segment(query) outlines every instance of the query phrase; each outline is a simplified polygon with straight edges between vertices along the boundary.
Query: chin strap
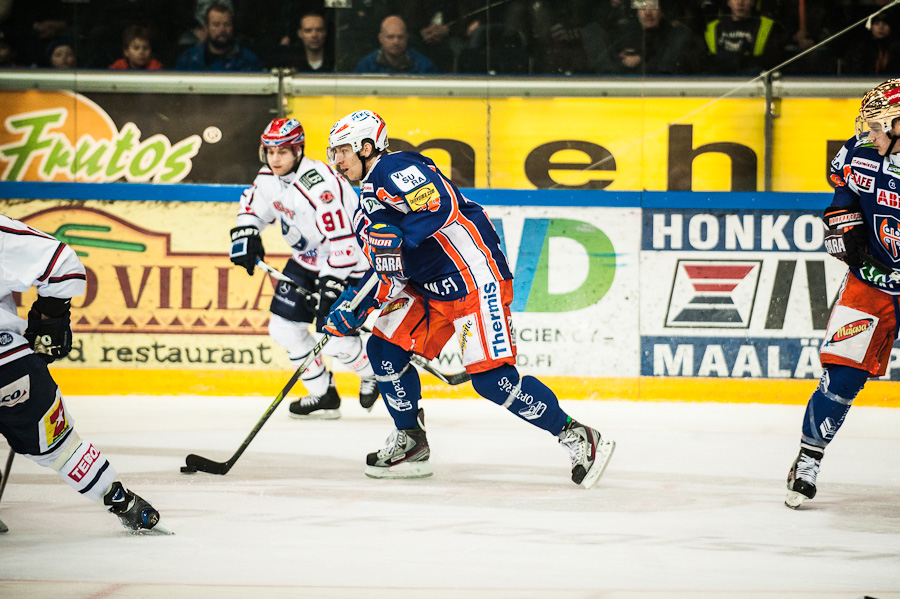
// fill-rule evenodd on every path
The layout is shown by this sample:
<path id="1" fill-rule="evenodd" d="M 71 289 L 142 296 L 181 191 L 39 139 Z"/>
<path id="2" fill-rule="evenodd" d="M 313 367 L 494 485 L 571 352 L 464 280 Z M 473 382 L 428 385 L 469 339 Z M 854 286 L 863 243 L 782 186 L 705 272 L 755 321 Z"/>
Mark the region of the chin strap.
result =
<path id="1" fill-rule="evenodd" d="M 890 156 L 895 145 L 900 138 L 888 134 L 888 135 L 891 140 L 891 142 L 886 151 L 885 156 Z"/>

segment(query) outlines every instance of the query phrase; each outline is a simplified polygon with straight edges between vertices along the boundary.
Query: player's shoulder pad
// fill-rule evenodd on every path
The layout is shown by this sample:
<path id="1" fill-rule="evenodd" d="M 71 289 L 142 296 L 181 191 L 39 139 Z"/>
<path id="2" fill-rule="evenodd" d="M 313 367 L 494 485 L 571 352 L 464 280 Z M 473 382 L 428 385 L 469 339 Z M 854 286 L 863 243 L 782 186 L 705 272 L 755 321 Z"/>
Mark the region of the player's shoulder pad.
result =
<path id="1" fill-rule="evenodd" d="M 303 189 L 308 191 L 332 178 L 332 174 L 326 165 L 320 161 L 304 156 L 300 163 L 294 183 Z"/>
<path id="2" fill-rule="evenodd" d="M 440 198 L 438 174 L 430 168 L 434 164 L 430 159 L 414 152 L 398 152 L 387 155 L 393 160 L 383 166 L 389 173 L 387 177 L 391 184 L 404 199 L 412 211 L 418 211 L 423 209 L 431 202 Z"/>

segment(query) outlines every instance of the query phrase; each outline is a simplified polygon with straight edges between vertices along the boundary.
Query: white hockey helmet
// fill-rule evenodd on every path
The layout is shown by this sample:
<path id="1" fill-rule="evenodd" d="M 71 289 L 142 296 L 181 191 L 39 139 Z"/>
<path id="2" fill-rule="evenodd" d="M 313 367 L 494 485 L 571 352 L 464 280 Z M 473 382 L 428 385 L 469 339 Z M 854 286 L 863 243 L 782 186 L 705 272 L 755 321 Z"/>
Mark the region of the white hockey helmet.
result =
<path id="1" fill-rule="evenodd" d="M 870 130 L 887 133 L 891 131 L 893 121 L 900 116 L 900 79 L 892 79 L 881 84 L 867 93 L 862 100 L 860 108 L 859 115 L 856 120 L 856 131 L 858 140 L 867 136 Z"/>
<path id="2" fill-rule="evenodd" d="M 365 141 L 372 143 L 376 151 L 385 151 L 389 145 L 385 121 L 375 112 L 368 110 L 361 110 L 352 113 L 342 118 L 335 123 L 329 134 L 327 153 L 329 162 L 334 163 L 335 154 L 334 149 L 342 145 L 350 144 L 353 152 L 358 154 L 361 150 Z"/>

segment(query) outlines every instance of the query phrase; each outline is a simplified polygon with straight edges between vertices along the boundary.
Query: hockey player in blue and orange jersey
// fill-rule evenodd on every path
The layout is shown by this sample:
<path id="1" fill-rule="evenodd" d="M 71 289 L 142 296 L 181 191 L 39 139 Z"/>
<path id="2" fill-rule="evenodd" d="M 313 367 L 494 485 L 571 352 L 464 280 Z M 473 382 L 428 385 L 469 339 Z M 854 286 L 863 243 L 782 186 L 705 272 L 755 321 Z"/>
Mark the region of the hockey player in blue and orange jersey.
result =
<path id="1" fill-rule="evenodd" d="M 870 377 L 882 376 L 886 373 L 892 347 L 900 324 L 900 166 L 900 78 L 879 85 L 864 96 L 857 121 L 857 134 L 848 140 L 831 163 L 831 179 L 835 186 L 833 202 L 825 211 L 825 246 L 828 253 L 850 266 L 834 305 L 820 353 L 824 372 L 819 384 L 809 400 L 803 422 L 799 454 L 788 475 L 786 505 L 795 508 L 816 495 L 816 479 L 825 449 L 841 426 L 854 399 Z"/>
<path id="2" fill-rule="evenodd" d="M 377 114 L 363 109 L 338 120 L 329 135 L 329 159 L 348 179 L 361 181 L 360 207 L 354 216 L 354 228 L 373 269 L 367 274 L 381 279 L 373 297 L 367 298 L 355 312 L 348 308 L 358 289 L 348 289 L 333 306 L 325 330 L 339 336 L 353 333 L 376 307 L 382 307 L 367 347 L 380 389 L 396 427 L 384 448 L 367 456 L 366 475 L 377 478 L 411 478 L 431 475 L 430 452 L 422 420 L 417 418 L 421 387 L 417 372 L 409 363 L 413 353 L 432 360 L 455 333 L 465 366 L 476 392 L 555 436 L 571 455 L 573 481 L 588 489 L 598 480 L 612 455 L 615 443 L 601 438 L 601 433 L 570 418 L 560 407 L 554 393 L 534 376 L 521 376 L 516 368 L 516 345 L 511 323 L 512 277 L 497 234 L 481 206 L 463 196 L 426 156 L 411 152 L 389 152 L 386 125 Z"/>

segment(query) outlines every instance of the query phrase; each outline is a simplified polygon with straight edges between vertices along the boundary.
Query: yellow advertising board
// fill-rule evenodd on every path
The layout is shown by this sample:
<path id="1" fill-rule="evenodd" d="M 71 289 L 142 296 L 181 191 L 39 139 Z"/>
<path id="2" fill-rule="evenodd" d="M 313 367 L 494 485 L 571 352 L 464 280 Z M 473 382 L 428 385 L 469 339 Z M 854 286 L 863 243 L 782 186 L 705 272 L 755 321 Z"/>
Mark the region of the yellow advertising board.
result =
<path id="1" fill-rule="evenodd" d="M 416 149 L 430 156 L 463 187 L 527 189 L 606 189 L 612 191 L 639 190 L 754 191 L 763 189 L 764 135 L 764 99 L 612 98 L 404 98 L 371 96 L 359 98 L 333 97 L 292 97 L 287 108 L 305 124 L 308 154 L 323 158 L 329 129 L 337 119 L 357 109 L 372 109 L 386 119 L 392 150 Z M 773 191 L 827 192 L 831 189 L 825 172 L 837 148 L 853 134 L 858 100 L 786 99 L 777 104 L 778 114 L 774 121 Z"/>
<path id="2" fill-rule="evenodd" d="M 72 354 L 60 363 L 87 368 L 270 369 L 290 368 L 281 350 L 268 339 L 269 306 L 273 292 L 273 282 L 258 271 L 252 278 L 229 262 L 227 232 L 233 226 L 235 204 L 189 203 L 162 206 L 146 202 L 86 202 L 75 205 L 41 202 L 37 211 L 33 202 L 11 205 L 4 212 L 54 236 L 71 246 L 80 256 L 87 270 L 87 294 L 73 299 L 72 327 L 76 340 Z M 276 253 L 281 244 L 277 230 L 266 231 L 266 240 L 274 252 L 268 258 L 274 264 L 283 265 L 288 255 Z M 33 289 L 18 300 L 20 315 L 24 316 L 36 293 Z"/>

